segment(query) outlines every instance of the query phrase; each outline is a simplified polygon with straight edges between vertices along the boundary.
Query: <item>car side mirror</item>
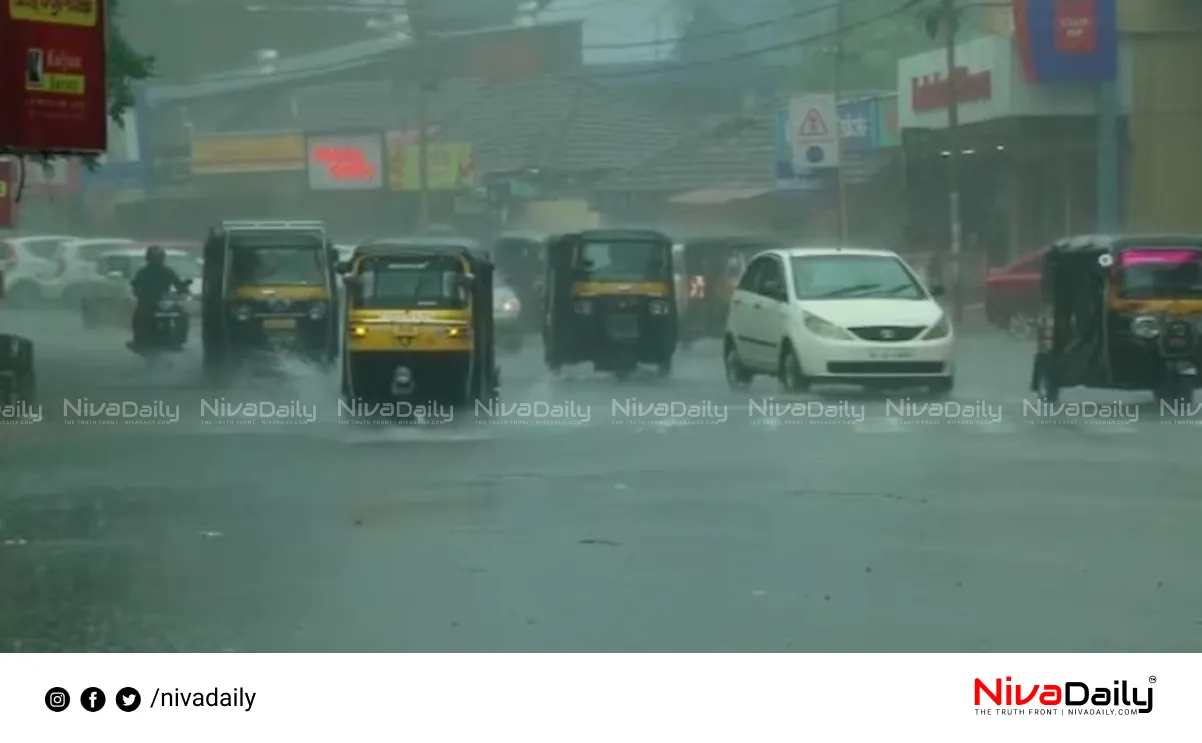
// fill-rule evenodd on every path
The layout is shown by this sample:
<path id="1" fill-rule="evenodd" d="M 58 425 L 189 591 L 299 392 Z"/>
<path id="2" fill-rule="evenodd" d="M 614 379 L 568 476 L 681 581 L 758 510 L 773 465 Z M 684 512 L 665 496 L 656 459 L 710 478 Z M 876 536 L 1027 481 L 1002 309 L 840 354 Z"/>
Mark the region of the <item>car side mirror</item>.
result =
<path id="1" fill-rule="evenodd" d="M 941 285 L 935 285 L 930 287 L 929 292 L 932 297 L 942 297 L 946 295 L 946 288 Z"/>

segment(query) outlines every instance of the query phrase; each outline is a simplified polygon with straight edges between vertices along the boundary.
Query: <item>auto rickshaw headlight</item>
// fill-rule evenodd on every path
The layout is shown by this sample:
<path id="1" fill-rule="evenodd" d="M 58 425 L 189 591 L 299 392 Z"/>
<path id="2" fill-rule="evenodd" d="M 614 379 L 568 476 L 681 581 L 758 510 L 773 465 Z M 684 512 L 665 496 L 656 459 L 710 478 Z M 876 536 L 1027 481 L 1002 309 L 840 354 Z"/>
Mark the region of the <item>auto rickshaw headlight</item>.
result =
<path id="1" fill-rule="evenodd" d="M 1133 319 L 1131 327 L 1132 333 L 1136 336 L 1143 339 L 1152 339 L 1158 337 L 1161 332 L 1161 325 L 1160 321 L 1157 317 L 1149 315 L 1142 315 Z"/>
<path id="2" fill-rule="evenodd" d="M 593 304 L 591 300 L 583 299 L 585 300 L 578 300 L 575 304 L 575 311 L 580 314 L 587 315 L 591 315 L 593 312 Z"/>
<path id="3" fill-rule="evenodd" d="M 470 328 L 466 326 L 457 326 L 446 329 L 447 338 L 458 339 L 466 338 L 470 336 Z"/>
<path id="4" fill-rule="evenodd" d="M 250 320 L 252 316 L 252 311 L 250 307 L 246 305 L 238 305 L 234 310 L 233 315 L 235 320 L 242 322 Z"/>
<path id="5" fill-rule="evenodd" d="M 324 302 L 315 302 L 309 310 L 309 317 L 313 320 L 320 320 L 328 313 L 328 305 Z"/>
<path id="6" fill-rule="evenodd" d="M 650 303 L 650 314 L 657 316 L 667 316 L 670 312 L 670 306 L 668 302 L 661 300 L 656 300 Z"/>
<path id="7" fill-rule="evenodd" d="M 366 337 L 367 333 L 367 328 L 363 326 L 359 325 L 355 325 L 350 327 L 351 336 L 355 338 L 361 338 Z"/>

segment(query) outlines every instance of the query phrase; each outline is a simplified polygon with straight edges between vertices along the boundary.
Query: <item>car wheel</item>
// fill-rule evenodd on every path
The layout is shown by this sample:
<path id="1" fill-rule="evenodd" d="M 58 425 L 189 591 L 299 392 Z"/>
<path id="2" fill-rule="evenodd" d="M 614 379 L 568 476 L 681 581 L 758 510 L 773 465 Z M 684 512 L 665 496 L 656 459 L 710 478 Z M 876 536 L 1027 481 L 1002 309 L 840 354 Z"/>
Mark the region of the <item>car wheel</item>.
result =
<path id="1" fill-rule="evenodd" d="M 733 342 L 727 340 L 724 356 L 724 362 L 726 378 L 730 388 L 736 390 L 746 390 L 753 381 L 754 375 L 742 363 L 738 356 L 737 350 Z"/>
<path id="2" fill-rule="evenodd" d="M 783 391 L 791 394 L 802 393 L 809 390 L 809 382 L 804 375 L 800 361 L 795 351 L 790 345 L 786 345 L 781 357 L 778 375 Z"/>

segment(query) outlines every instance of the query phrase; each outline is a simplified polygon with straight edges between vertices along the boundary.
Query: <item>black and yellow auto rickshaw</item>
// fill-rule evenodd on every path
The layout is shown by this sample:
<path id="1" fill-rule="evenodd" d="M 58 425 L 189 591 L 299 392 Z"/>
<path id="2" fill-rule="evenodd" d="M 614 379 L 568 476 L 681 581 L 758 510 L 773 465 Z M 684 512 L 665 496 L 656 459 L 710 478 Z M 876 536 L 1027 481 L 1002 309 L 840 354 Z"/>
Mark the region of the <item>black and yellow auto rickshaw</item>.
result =
<path id="1" fill-rule="evenodd" d="M 202 296 L 202 332 L 206 367 L 216 367 L 239 360 L 250 352 L 264 351 L 294 355 L 324 363 L 337 359 L 339 326 L 336 303 L 336 254 L 321 222 L 251 221 L 239 222 L 229 221 L 211 231 L 204 248 Z"/>
<path id="2" fill-rule="evenodd" d="M 1202 320 L 1202 236 L 1082 236 L 1060 240 L 1046 252 L 1043 269 L 1043 308 L 1039 324 L 1039 344 L 1033 364 L 1031 387 L 1047 402 L 1057 403 L 1062 389 L 1082 386 L 1101 389 L 1151 390 L 1159 401 L 1177 404 L 1192 401 L 1202 357 L 1197 331 Z"/>
<path id="3" fill-rule="evenodd" d="M 682 265 L 676 268 L 681 275 L 685 296 L 680 324 L 681 344 L 687 348 L 693 341 L 708 338 L 722 338 L 726 331 L 726 319 L 733 294 L 743 270 L 754 255 L 781 245 L 768 239 L 747 236 L 735 237 L 703 237 L 684 241 L 681 244 Z"/>
<path id="4" fill-rule="evenodd" d="M 544 330 L 545 362 L 554 373 L 564 365 L 591 362 L 596 370 L 612 372 L 624 378 L 642 364 L 655 366 L 663 377 L 670 374 L 678 333 L 672 258 L 672 241 L 661 233 L 644 230 L 598 229 L 558 236 L 548 247 Z"/>
<path id="5" fill-rule="evenodd" d="M 401 402 L 455 407 L 488 405 L 497 398 L 499 381 L 494 338 L 493 267 L 490 257 L 469 240 L 437 237 L 418 237 L 368 241 L 356 248 L 350 260 L 340 266 L 346 286 L 346 332 L 342 362 L 342 397 L 346 400 L 370 404 Z"/>

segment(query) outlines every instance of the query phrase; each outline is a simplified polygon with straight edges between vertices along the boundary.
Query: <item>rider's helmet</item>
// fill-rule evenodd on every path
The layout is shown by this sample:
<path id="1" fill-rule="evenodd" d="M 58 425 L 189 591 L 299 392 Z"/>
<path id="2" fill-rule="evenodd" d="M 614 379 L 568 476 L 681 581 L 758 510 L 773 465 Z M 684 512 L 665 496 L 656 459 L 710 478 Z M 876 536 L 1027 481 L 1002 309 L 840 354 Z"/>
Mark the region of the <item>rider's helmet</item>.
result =
<path id="1" fill-rule="evenodd" d="M 165 251 L 161 246 L 155 245 L 151 245 L 146 249 L 145 256 L 147 264 L 154 266 L 159 266 L 164 264 L 166 260 L 166 255 Z"/>

